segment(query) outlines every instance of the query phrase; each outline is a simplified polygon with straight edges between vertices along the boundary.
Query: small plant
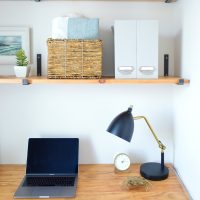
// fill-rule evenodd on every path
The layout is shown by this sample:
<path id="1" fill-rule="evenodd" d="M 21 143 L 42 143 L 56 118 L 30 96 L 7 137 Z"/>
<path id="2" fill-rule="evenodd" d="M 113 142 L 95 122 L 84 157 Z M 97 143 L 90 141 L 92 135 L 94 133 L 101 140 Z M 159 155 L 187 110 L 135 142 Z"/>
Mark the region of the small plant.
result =
<path id="1" fill-rule="evenodd" d="M 25 56 L 25 51 L 22 49 L 21 49 L 17 51 L 16 54 L 17 66 L 27 66 L 29 62 L 26 55 Z"/>
<path id="2" fill-rule="evenodd" d="M 134 176 L 126 178 L 122 184 L 123 187 L 127 189 L 134 189 L 138 187 L 144 187 L 146 191 L 148 191 L 152 185 L 149 181 L 142 177 L 138 176 Z"/>

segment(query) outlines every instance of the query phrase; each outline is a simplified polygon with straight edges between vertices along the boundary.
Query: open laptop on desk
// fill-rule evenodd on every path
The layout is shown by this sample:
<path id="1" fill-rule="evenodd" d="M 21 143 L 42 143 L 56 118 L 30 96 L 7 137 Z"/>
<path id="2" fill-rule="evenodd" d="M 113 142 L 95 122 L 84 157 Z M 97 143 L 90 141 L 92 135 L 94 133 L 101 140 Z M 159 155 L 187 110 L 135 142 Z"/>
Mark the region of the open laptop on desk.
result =
<path id="1" fill-rule="evenodd" d="M 74 197 L 76 192 L 77 185 L 78 171 L 78 162 L 79 142 L 79 138 L 30 138 L 28 144 L 28 150 L 26 170 L 26 174 L 20 185 L 14 195 L 14 198 L 49 198 L 70 197 Z"/>

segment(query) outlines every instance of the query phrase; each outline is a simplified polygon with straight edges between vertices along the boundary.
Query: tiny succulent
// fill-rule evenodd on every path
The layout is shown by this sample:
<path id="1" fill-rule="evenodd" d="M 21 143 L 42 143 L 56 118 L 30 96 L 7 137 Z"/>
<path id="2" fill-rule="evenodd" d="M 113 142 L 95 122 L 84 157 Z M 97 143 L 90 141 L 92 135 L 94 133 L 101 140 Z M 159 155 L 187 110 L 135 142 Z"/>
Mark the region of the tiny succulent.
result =
<path id="1" fill-rule="evenodd" d="M 16 52 L 16 57 L 17 63 L 16 61 L 17 66 L 27 66 L 29 62 L 26 55 L 25 56 L 25 51 L 22 49 L 21 49 Z"/>

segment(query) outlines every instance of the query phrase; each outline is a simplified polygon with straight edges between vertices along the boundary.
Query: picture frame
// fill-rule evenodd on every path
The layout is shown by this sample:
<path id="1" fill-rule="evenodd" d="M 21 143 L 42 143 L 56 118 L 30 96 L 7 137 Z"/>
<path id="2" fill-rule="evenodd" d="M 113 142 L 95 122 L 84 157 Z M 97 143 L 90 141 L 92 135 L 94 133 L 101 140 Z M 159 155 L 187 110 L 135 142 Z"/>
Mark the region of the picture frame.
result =
<path id="1" fill-rule="evenodd" d="M 25 52 L 29 61 L 30 61 L 30 43 L 29 28 L 27 27 L 0 27 L 0 65 L 14 65 L 16 62 L 15 53 L 16 55 L 17 50 L 22 49 L 20 48 L 24 49 Z"/>

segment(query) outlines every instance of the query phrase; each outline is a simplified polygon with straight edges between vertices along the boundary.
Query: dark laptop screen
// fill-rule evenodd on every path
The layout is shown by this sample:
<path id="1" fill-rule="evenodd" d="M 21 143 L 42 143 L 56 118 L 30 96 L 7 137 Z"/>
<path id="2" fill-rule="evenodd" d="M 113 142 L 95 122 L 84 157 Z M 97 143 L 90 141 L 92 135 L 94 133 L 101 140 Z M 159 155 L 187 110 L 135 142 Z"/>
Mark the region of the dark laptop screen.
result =
<path id="1" fill-rule="evenodd" d="M 79 143 L 79 139 L 77 138 L 30 138 L 29 141 L 28 145 L 28 149 L 27 164 L 26 173 L 30 174 L 31 173 L 42 173 L 46 174 L 46 173 L 50 174 L 61 173 L 77 173 L 78 171 L 78 159 Z"/>

